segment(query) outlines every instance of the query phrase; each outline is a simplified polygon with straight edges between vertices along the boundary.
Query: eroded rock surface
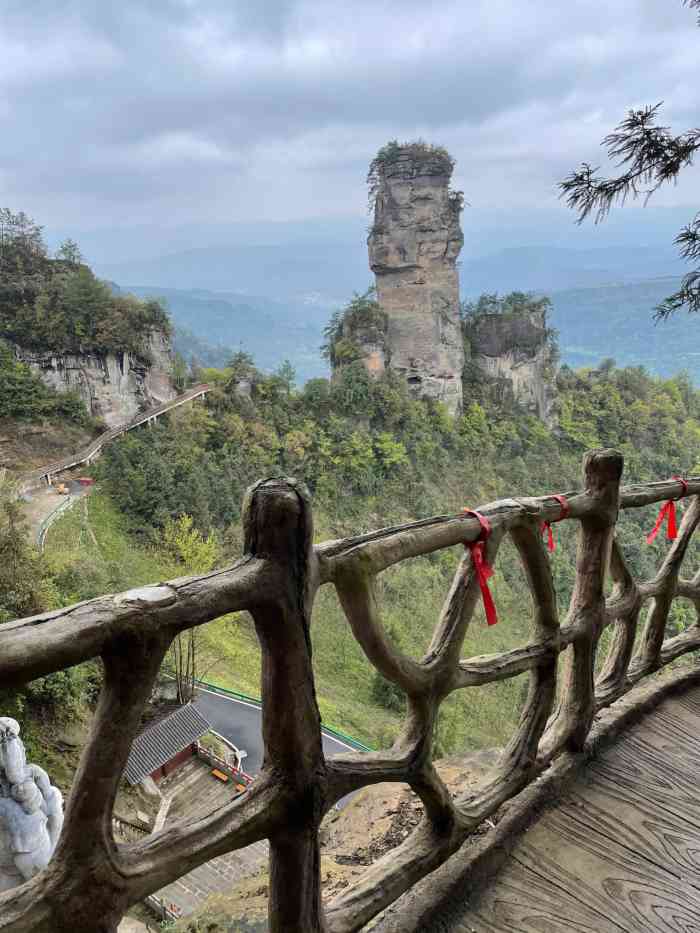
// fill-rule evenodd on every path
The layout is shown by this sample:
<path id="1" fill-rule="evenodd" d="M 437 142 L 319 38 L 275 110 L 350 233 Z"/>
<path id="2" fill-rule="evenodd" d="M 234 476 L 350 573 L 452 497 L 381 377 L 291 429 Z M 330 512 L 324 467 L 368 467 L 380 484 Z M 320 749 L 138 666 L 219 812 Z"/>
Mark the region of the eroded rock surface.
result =
<path id="1" fill-rule="evenodd" d="M 128 353 L 86 354 L 66 354 L 40 353 L 16 346 L 16 355 L 34 370 L 47 385 L 59 391 L 74 391 L 79 395 L 92 415 L 100 418 L 110 427 L 115 427 L 129 420 L 144 409 L 174 398 L 176 394 L 171 382 L 172 356 L 169 340 L 162 332 L 155 330 L 150 335 L 147 350 L 150 362 Z"/>
<path id="2" fill-rule="evenodd" d="M 553 378 L 555 360 L 550 342 L 545 309 L 527 312 L 506 314 L 498 313 L 479 315 L 470 326 L 471 361 L 485 378 L 501 381 L 508 385 L 516 401 L 548 424 L 552 423 L 555 396 Z"/>
<path id="3" fill-rule="evenodd" d="M 388 358 L 381 357 L 374 347 L 366 362 L 375 373 L 387 365 L 404 376 L 415 395 L 439 399 L 454 413 L 461 405 L 464 355 L 459 316 L 459 285 L 456 261 L 464 242 L 460 225 L 461 195 L 449 188 L 453 165 L 446 151 L 422 144 L 399 146 L 391 144 L 380 152 L 371 169 L 375 188 L 374 222 L 368 241 L 370 267 L 375 274 L 378 303 L 389 319 L 386 340 Z"/>

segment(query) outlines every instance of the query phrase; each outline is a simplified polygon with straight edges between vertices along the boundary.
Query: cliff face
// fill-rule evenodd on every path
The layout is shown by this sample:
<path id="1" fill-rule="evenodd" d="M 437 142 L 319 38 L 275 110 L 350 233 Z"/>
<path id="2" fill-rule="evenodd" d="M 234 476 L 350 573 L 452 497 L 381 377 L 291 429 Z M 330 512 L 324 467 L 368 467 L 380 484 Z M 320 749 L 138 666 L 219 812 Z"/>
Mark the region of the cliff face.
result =
<path id="1" fill-rule="evenodd" d="M 483 376 L 509 387 L 517 401 L 551 426 L 554 397 L 553 377 L 554 373 L 554 352 L 550 343 L 545 310 L 509 314 L 495 313 L 478 315 L 468 328 L 468 335 L 471 348 L 471 362 Z"/>
<path id="2" fill-rule="evenodd" d="M 153 330 L 148 341 L 149 363 L 129 353 L 85 354 L 44 354 L 15 346 L 16 355 L 31 367 L 47 385 L 61 391 L 72 390 L 80 396 L 93 416 L 100 417 L 110 428 L 124 423 L 146 408 L 170 399 L 177 395 L 171 384 L 172 354 L 168 338 L 161 331 Z"/>
<path id="3" fill-rule="evenodd" d="M 391 146 L 374 161 L 370 174 L 373 178 L 375 202 L 374 222 L 368 241 L 370 267 L 375 274 L 378 302 L 388 319 L 386 340 L 391 368 L 404 376 L 415 395 L 440 399 L 453 414 L 461 405 L 464 353 L 459 318 L 459 286 L 456 261 L 464 241 L 460 225 L 461 197 L 449 189 L 453 163 L 444 151 L 419 144 L 406 146 Z M 385 359 L 376 346 L 366 358 L 366 366 L 375 373 L 384 369 Z"/>

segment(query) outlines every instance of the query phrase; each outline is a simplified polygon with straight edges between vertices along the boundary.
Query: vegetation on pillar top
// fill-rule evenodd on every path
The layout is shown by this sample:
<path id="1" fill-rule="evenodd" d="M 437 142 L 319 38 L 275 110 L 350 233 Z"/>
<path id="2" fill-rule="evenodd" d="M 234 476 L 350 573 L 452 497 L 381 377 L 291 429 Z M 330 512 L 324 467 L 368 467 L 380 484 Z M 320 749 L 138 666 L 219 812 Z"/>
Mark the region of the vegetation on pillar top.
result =
<path id="1" fill-rule="evenodd" d="M 541 348 L 546 348 L 547 353 L 554 363 L 559 360 L 558 331 L 547 326 L 547 314 L 552 304 L 548 297 L 515 291 L 501 297 L 496 293 L 482 294 L 477 301 L 463 301 L 460 312 L 465 343 L 465 355 L 469 358 L 474 343 L 490 324 L 497 327 L 502 352 L 513 350 L 531 353 Z"/>
<path id="2" fill-rule="evenodd" d="M 423 140 L 400 143 L 394 139 L 382 146 L 370 164 L 367 177 L 369 211 L 373 210 L 383 178 L 388 174 L 401 174 L 408 178 L 424 175 L 438 175 L 443 174 L 450 179 L 456 162 L 444 147 L 427 143 Z M 450 191 L 450 199 L 456 211 L 461 211 L 464 203 L 463 192 Z"/>

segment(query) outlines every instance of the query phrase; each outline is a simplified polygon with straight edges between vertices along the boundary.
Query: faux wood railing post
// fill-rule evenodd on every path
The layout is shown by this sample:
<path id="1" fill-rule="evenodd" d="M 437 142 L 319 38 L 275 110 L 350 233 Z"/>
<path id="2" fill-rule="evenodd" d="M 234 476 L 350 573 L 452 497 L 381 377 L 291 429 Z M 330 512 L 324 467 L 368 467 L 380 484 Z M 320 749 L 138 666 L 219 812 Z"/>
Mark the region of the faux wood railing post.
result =
<path id="1" fill-rule="evenodd" d="M 636 678 L 651 673 L 661 667 L 661 654 L 669 612 L 675 595 L 680 568 L 693 534 L 700 518 L 700 498 L 695 495 L 685 513 L 678 534 L 665 558 L 655 581 L 658 590 L 652 601 L 641 636 L 637 657 L 633 661 L 632 669 Z"/>
<path id="2" fill-rule="evenodd" d="M 287 814 L 287 826 L 270 837 L 269 926 L 271 933 L 313 933 L 324 930 L 321 898 L 318 829 L 322 815 L 322 793 L 325 766 L 322 749 L 320 716 L 316 699 L 311 662 L 310 616 L 318 578 L 312 544 L 312 520 L 309 498 L 305 488 L 293 480 L 268 480 L 255 485 L 247 494 L 244 511 L 245 551 L 269 562 L 272 568 L 270 592 L 263 604 L 251 610 L 262 651 L 263 734 L 265 746 L 263 773 L 271 773 L 285 793 Z"/>
<path id="3" fill-rule="evenodd" d="M 636 637 L 639 615 L 643 600 L 640 590 L 628 569 L 617 541 L 613 541 L 610 564 L 610 572 L 614 585 L 610 602 L 615 606 L 615 620 L 607 656 L 596 681 L 596 695 L 598 705 L 610 702 L 624 693 L 627 682 L 627 675 Z"/>
<path id="4" fill-rule="evenodd" d="M 596 705 L 594 679 L 595 658 L 598 641 L 605 622 L 604 580 L 609 563 L 614 530 L 618 514 L 620 481 L 623 468 L 623 456 L 615 450 L 603 449 L 588 452 L 584 459 L 584 482 L 586 494 L 593 500 L 591 508 L 582 516 L 578 540 L 575 583 L 567 621 L 575 629 L 575 637 L 563 656 L 558 706 L 542 743 L 542 752 L 546 758 L 554 754 L 564 746 L 575 753 L 582 749 L 594 718 Z"/>
<path id="5" fill-rule="evenodd" d="M 99 656 L 105 661 L 105 684 L 91 739 L 72 788 L 63 834 L 49 867 L 27 883 L 0 894 L 0 931 L 11 933 L 113 933 L 125 909 L 206 861 L 267 838 L 271 841 L 270 928 L 274 933 L 356 933 L 414 884 L 454 854 L 475 828 L 539 775 L 557 755 L 594 748 L 589 732 L 595 710 L 628 693 L 639 678 L 700 648 L 699 623 L 667 637 L 668 608 L 674 598 L 690 599 L 700 613 L 700 574 L 684 580 L 678 570 L 700 519 L 700 476 L 619 488 L 622 458 L 616 451 L 594 451 L 585 458 L 585 491 L 567 495 L 570 520 L 580 522 L 575 584 L 566 623 L 560 629 L 550 563 L 539 536 L 539 522 L 561 519 L 558 497 L 504 499 L 478 509 L 493 527 L 486 554 L 492 561 L 501 536 L 509 534 L 520 550 L 534 604 L 533 642 L 495 654 L 461 659 L 462 644 L 478 590 L 470 558 L 460 564 L 427 655 L 418 661 L 390 644 L 374 577 L 399 562 L 478 540 L 482 528 L 474 514 L 442 515 L 313 546 L 311 513 L 306 489 L 293 480 L 267 480 L 252 487 L 243 506 L 246 553 L 229 568 L 92 600 L 0 626 L 0 681 L 9 688 Z M 262 648 L 264 766 L 249 790 L 208 815 L 174 824 L 130 843 L 114 844 L 109 820 L 118 779 L 166 646 L 176 634 L 231 612 L 251 611 Z M 312 671 L 309 626 L 312 604 L 318 584 L 334 584 L 354 635 L 374 668 L 404 690 L 410 711 L 400 736 L 390 749 L 367 753 L 346 753 L 324 761 Z M 404 781 L 420 796 L 425 813 L 416 830 L 321 911 L 318 830 L 322 814 L 349 792 L 384 781 Z M 492 775 L 452 797 L 429 760 L 432 730 L 440 702 L 454 691 L 507 680 L 529 671 L 531 685 L 518 728 Z M 615 588 L 605 604 L 604 583 L 618 508 L 637 509 L 681 495 L 693 496 L 677 537 L 653 579 L 638 583 L 626 567 L 621 549 L 613 552 L 611 570 Z M 594 695 L 593 678 L 598 640 L 605 624 L 619 627 Z M 638 610 L 653 600 L 636 659 L 630 663 Z M 557 708 L 539 742 L 555 691 L 556 656 L 564 651 Z M 690 682 L 684 669 L 680 677 L 648 685 L 659 698 L 670 685 Z"/>

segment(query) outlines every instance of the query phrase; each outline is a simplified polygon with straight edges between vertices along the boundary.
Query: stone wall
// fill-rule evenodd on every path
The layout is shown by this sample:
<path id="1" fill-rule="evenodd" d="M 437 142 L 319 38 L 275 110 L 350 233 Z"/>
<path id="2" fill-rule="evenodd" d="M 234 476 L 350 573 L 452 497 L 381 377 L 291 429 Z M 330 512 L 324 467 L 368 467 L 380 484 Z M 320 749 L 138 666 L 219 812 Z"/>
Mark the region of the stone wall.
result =
<path id="1" fill-rule="evenodd" d="M 449 190 L 453 162 L 444 151 L 418 144 L 387 147 L 373 163 L 375 191 L 374 222 L 368 241 L 370 267 L 375 274 L 378 303 L 388 316 L 386 343 L 391 368 L 403 375 L 416 395 L 439 399 L 454 413 L 461 407 L 464 356 L 459 317 L 459 285 L 456 261 L 463 243 L 463 236 L 460 226 L 461 196 Z M 383 370 L 384 360 L 375 352 L 366 362 L 375 372 Z"/>
<path id="2" fill-rule="evenodd" d="M 173 398 L 176 394 L 171 382 L 172 354 L 168 338 L 161 331 L 153 331 L 148 342 L 149 362 L 127 353 L 89 354 L 82 355 L 72 354 L 59 355 L 31 351 L 15 346 L 17 357 L 27 363 L 47 385 L 59 391 L 74 391 L 79 395 L 92 415 L 101 418 L 110 428 L 128 421 L 142 410 Z"/>

